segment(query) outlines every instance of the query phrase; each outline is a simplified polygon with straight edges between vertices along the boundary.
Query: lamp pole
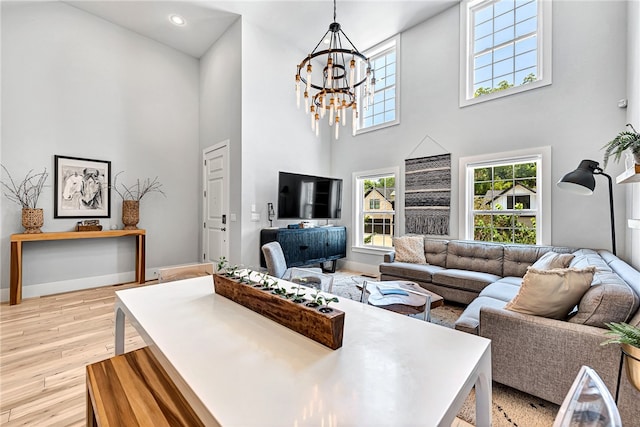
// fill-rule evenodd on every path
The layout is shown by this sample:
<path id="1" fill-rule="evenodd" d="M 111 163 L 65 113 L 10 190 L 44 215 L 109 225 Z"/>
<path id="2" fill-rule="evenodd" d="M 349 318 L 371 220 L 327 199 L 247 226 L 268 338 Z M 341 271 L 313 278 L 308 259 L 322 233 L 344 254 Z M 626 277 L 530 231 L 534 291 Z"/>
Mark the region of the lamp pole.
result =
<path id="1" fill-rule="evenodd" d="M 615 229 L 614 210 L 613 191 L 613 187 L 612 180 L 611 176 L 605 173 L 600 167 L 596 167 L 592 173 L 605 176 L 608 180 L 609 193 L 609 197 L 611 225 L 612 252 L 616 256 L 616 244 Z"/>

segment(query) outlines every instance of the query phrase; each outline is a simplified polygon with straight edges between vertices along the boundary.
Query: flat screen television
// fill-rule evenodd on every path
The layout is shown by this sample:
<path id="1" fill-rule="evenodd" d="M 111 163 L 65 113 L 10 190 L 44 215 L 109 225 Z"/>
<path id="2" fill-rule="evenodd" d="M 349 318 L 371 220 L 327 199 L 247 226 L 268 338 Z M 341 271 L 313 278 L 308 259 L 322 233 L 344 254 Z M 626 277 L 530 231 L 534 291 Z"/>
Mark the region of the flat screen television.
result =
<path id="1" fill-rule="evenodd" d="M 278 189 L 278 200 L 277 215 L 278 219 L 339 219 L 341 215 L 342 183 L 342 179 L 315 176 L 284 172 L 279 172 Z"/>

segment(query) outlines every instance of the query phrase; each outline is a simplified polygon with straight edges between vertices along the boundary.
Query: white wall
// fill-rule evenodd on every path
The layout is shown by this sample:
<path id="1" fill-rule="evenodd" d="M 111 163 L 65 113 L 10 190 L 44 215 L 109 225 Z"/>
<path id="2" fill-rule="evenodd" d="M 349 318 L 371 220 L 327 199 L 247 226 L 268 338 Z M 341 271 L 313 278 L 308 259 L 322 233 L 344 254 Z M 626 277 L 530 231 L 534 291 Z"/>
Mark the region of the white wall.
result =
<path id="1" fill-rule="evenodd" d="M 632 124 L 636 130 L 640 131 L 640 1 L 636 0 L 628 1 L 627 40 L 628 44 L 627 49 L 627 95 L 628 100 L 627 117 L 627 122 Z M 626 238 L 628 258 L 636 269 L 640 269 L 640 230 L 626 228 Z M 640 219 L 640 183 L 624 185 L 627 196 L 627 218 Z"/>
<path id="2" fill-rule="evenodd" d="M 295 107 L 295 67 L 307 53 L 283 48 L 289 44 L 262 27 L 259 23 L 243 17 L 242 36 L 242 236 L 241 261 L 247 265 L 258 265 L 259 249 L 259 230 L 269 226 L 266 209 L 268 201 L 277 204 L 277 189 L 278 171 L 283 171 L 322 175 L 328 175 L 330 171 L 331 149 L 327 128 L 318 139 L 311 131 L 309 117 Z M 260 216 L 260 221 L 251 221 L 252 205 Z M 274 226 L 285 226 L 289 221 L 274 221 Z M 343 203 L 349 199 L 344 198 Z"/>
<path id="3" fill-rule="evenodd" d="M 130 183 L 139 178 L 158 176 L 168 197 L 152 194 L 142 200 L 140 227 L 147 230 L 147 268 L 197 261 L 199 222 L 198 199 L 199 174 L 194 166 L 198 161 L 198 60 L 60 2 L 2 2 L 2 161 L 16 176 L 22 176 L 30 169 L 53 171 L 53 158 L 55 154 L 112 161 L 112 172 L 125 171 L 121 178 Z M 23 285 L 25 298 L 45 288 L 41 284 L 52 284 L 47 291 L 59 291 L 83 277 L 82 286 L 96 286 L 113 280 L 128 281 L 133 280 L 134 260 L 133 242 L 122 239 L 25 243 Z M 3 300 L 7 298 L 9 282 L 9 234 L 22 232 L 19 207 L 5 201 L 2 205 L 1 229 L 2 279 Z M 44 231 L 71 231 L 77 219 L 53 219 L 53 177 L 39 202 L 45 213 Z M 121 226 L 121 200 L 114 194 L 110 219 L 100 220 L 107 229 L 114 224 Z"/>
<path id="4" fill-rule="evenodd" d="M 241 223 L 242 211 L 240 206 L 242 189 L 241 183 L 242 159 L 242 119 L 241 115 L 242 71 L 242 20 L 238 19 L 209 49 L 200 60 L 200 152 L 206 148 L 229 139 L 230 167 L 230 199 L 229 214 L 235 214 L 238 219 L 234 222 L 228 222 L 229 238 L 229 259 L 232 263 L 240 264 L 241 236 Z M 199 199 L 200 212 L 202 212 L 202 198 Z M 200 162 L 200 173 L 202 177 L 202 162 Z M 202 247 L 201 237 L 198 244 Z"/>
<path id="5" fill-rule="evenodd" d="M 452 201 L 450 237 L 459 239 L 461 231 L 458 225 L 458 157 L 552 145 L 552 177 L 554 184 L 566 173 L 576 168 L 581 159 L 587 158 L 601 161 L 603 144 L 617 134 L 625 122 L 625 111 L 617 107 L 617 100 L 625 96 L 625 68 L 611 64 L 626 64 L 626 2 L 604 2 L 555 0 L 553 4 L 553 85 L 464 108 L 458 107 L 459 21 L 459 6 L 454 7 L 402 34 L 401 81 L 401 125 L 348 138 L 333 146 L 333 172 L 349 182 L 353 171 L 403 165 L 405 159 L 444 153 L 442 149 L 428 139 L 412 154 L 418 143 L 428 134 L 452 154 Z M 597 188 L 593 197 L 581 197 L 552 187 L 552 244 L 604 248 L 610 248 L 608 196 L 606 179 L 598 178 Z M 619 242 L 618 251 L 624 255 L 624 192 L 615 187 L 616 218 Z M 358 263 L 378 264 L 383 257 L 349 252 L 349 260 Z M 611 164 L 606 171 L 614 176 L 622 171 L 622 165 Z M 352 215 L 351 206 L 347 203 L 342 213 L 348 218 Z M 351 189 L 347 186 L 344 199 L 350 201 Z"/>

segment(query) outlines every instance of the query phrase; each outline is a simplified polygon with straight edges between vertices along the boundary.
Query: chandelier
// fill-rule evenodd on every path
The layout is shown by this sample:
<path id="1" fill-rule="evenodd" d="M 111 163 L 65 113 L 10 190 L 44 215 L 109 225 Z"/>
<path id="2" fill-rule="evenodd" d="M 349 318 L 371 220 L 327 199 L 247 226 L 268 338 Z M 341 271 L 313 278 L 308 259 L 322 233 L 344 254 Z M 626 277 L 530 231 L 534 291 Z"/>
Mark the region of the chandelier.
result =
<path id="1" fill-rule="evenodd" d="M 351 115 L 353 136 L 356 132 L 358 116 L 358 102 L 362 102 L 365 109 L 373 103 L 375 76 L 369 58 L 358 51 L 351 41 L 342 30 L 340 24 L 336 22 L 336 0 L 334 0 L 333 22 L 329 25 L 329 29 L 320 40 L 312 52 L 297 65 L 296 84 L 296 97 L 297 107 L 300 108 L 301 98 L 301 84 L 304 88 L 303 95 L 305 112 L 310 116 L 311 129 L 318 137 L 319 133 L 320 120 L 328 114 L 329 125 L 335 127 L 335 139 L 339 139 L 339 125 L 346 126 L 347 116 Z M 358 97 L 355 89 L 364 84 Z M 326 49 L 318 50 L 322 44 L 329 44 Z M 321 72 L 313 71 L 315 67 L 322 67 Z"/>

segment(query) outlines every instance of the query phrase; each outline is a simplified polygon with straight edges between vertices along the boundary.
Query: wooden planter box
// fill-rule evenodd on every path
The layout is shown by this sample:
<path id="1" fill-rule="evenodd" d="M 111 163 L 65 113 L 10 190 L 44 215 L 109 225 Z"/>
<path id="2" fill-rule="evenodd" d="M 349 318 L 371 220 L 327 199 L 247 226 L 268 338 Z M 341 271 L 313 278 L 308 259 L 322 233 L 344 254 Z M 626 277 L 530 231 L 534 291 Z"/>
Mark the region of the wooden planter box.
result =
<path id="1" fill-rule="evenodd" d="M 272 294 L 270 290 L 264 290 L 249 284 L 241 283 L 236 279 L 217 274 L 214 277 L 215 292 L 264 316 L 278 323 L 334 350 L 342 347 L 344 321 L 345 313 L 334 308 L 330 313 L 322 313 L 316 308 L 307 307 L 304 303 L 296 303 L 280 296 Z"/>

